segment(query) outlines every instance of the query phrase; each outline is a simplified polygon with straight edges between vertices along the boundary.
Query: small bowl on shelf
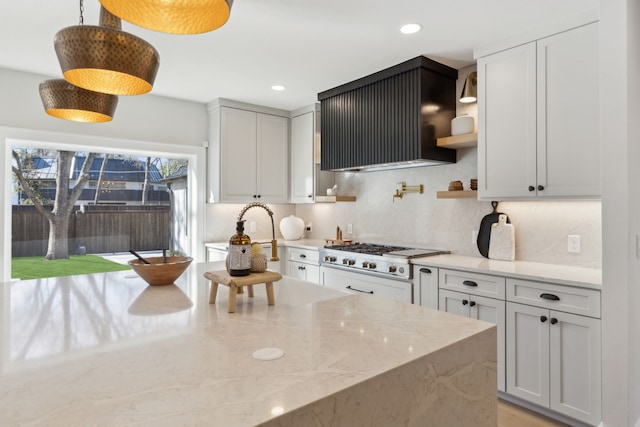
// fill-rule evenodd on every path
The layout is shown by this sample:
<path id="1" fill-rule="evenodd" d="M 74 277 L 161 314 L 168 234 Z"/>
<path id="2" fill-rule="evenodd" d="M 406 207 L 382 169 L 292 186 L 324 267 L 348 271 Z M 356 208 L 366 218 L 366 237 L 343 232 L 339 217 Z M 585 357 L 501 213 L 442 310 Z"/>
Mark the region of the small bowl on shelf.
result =
<path id="1" fill-rule="evenodd" d="M 153 257 L 145 258 L 150 264 L 146 264 L 137 258 L 128 262 L 129 266 L 144 280 L 150 285 L 154 286 L 163 285 L 169 285 L 174 283 L 178 279 L 191 263 L 193 258 L 184 256 L 167 256 L 165 263 L 162 257 Z"/>

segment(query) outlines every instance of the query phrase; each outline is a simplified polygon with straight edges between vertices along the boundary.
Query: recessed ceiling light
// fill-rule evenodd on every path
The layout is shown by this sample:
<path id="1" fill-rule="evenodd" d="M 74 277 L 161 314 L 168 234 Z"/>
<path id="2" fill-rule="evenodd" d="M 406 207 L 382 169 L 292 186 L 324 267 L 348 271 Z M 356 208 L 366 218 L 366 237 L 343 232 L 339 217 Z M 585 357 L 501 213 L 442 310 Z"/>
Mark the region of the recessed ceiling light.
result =
<path id="1" fill-rule="evenodd" d="M 421 24 L 414 23 L 413 24 L 409 24 L 403 25 L 400 29 L 401 32 L 405 34 L 413 34 L 419 32 L 422 28 Z"/>
<path id="2" fill-rule="evenodd" d="M 272 90 L 277 91 L 284 91 L 286 88 L 284 86 L 280 85 L 274 85 L 270 88 L 272 88 Z"/>

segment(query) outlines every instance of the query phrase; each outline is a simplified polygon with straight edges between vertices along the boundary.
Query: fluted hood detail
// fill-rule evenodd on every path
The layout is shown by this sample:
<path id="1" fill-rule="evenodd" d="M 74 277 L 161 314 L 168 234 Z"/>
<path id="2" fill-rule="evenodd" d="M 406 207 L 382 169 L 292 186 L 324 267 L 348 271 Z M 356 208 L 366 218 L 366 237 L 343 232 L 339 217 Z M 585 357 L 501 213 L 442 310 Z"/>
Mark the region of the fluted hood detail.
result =
<path id="1" fill-rule="evenodd" d="M 318 94 L 318 98 L 321 103 L 321 136 L 322 140 L 321 165 L 322 170 L 346 171 L 366 171 L 454 163 L 456 159 L 456 151 L 436 147 L 436 139 L 451 135 L 451 121 L 455 116 L 457 70 L 444 65 L 425 57 L 421 56 L 392 67 Z"/>

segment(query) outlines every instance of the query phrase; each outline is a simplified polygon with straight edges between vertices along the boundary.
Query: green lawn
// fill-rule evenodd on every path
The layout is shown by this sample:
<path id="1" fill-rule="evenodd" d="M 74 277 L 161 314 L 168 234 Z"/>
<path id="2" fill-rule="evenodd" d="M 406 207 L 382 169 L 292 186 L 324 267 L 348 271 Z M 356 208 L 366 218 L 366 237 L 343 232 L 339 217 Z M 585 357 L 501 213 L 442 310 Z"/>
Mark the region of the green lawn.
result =
<path id="1" fill-rule="evenodd" d="M 16 257 L 12 258 L 12 278 L 18 278 L 23 280 L 74 275 L 116 271 L 129 270 L 129 266 L 110 261 L 95 255 L 82 255 L 80 256 L 72 256 L 68 259 L 54 260 L 45 260 L 44 257 Z"/>

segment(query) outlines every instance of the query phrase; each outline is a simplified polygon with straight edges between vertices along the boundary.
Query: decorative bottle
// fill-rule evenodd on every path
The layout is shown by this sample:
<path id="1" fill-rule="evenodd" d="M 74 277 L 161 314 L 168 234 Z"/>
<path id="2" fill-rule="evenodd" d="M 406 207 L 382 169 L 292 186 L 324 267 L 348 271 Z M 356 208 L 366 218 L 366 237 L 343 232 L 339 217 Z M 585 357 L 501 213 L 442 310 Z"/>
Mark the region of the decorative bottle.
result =
<path id="1" fill-rule="evenodd" d="M 231 237 L 229 241 L 229 274 L 232 276 L 245 276 L 250 274 L 251 268 L 251 240 L 249 236 L 244 233 L 244 220 L 237 221 L 236 234 Z"/>

